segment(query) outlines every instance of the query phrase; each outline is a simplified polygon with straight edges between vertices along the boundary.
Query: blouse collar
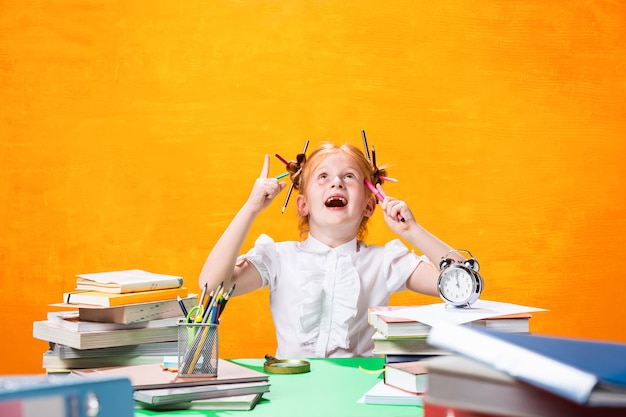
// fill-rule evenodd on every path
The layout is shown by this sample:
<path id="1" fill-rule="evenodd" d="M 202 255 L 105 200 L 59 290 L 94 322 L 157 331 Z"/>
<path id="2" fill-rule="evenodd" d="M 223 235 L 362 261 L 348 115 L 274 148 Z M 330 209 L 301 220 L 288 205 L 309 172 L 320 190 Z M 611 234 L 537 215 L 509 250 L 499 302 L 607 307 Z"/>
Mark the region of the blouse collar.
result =
<path id="1" fill-rule="evenodd" d="M 311 252 L 316 253 L 322 253 L 327 252 L 334 251 L 339 254 L 346 255 L 350 255 L 358 252 L 358 241 L 355 236 L 355 238 L 337 247 L 332 248 L 318 240 L 309 234 L 307 238 L 300 244 L 301 249 Z"/>

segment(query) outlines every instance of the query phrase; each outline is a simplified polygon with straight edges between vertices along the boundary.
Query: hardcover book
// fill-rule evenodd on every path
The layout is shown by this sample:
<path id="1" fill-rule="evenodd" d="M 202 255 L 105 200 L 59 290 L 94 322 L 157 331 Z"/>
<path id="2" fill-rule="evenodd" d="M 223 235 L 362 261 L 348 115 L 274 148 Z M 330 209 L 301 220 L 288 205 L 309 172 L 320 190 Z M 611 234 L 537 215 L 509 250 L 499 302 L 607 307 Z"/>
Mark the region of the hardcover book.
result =
<path id="1" fill-rule="evenodd" d="M 428 343 L 478 361 L 521 381 L 551 392 L 577 403 L 595 406 L 613 406 L 626 407 L 626 361 L 620 359 L 626 358 L 626 344 L 551 336 L 544 336 L 490 331 L 445 323 L 441 323 L 433 327 L 428 338 Z"/>
<path id="2" fill-rule="evenodd" d="M 457 416 L 546 417 L 562 417 L 566 416 L 589 417 L 593 416 L 614 417 L 626 415 L 626 405 L 615 407 L 594 407 L 577 403 L 531 384 L 526 383 L 490 366 L 460 355 L 448 355 L 425 360 L 423 364 L 428 368 L 428 389 L 424 397 L 424 409 L 428 417 L 446 417 L 452 413 Z"/>
<path id="3" fill-rule="evenodd" d="M 184 298 L 188 296 L 188 289 L 184 287 L 166 289 L 119 294 L 97 291 L 76 291 L 64 293 L 63 296 L 64 303 L 69 304 L 83 304 L 100 306 L 105 307 L 111 307 L 132 304 L 169 300 L 176 300 L 177 297 Z"/>
<path id="4" fill-rule="evenodd" d="M 413 362 L 391 363 L 385 364 L 384 379 L 385 384 L 413 393 L 420 394 L 425 392 L 427 387 L 427 368 L 424 366 L 422 361 L 411 361 Z"/>

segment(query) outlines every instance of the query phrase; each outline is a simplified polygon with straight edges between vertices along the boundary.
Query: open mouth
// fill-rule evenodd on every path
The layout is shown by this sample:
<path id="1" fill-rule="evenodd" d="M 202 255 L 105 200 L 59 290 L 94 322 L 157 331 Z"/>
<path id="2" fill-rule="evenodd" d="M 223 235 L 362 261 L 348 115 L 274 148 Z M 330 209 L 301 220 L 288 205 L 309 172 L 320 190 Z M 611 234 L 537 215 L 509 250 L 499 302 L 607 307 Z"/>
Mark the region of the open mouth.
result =
<path id="1" fill-rule="evenodd" d="M 333 196 L 333 197 L 328 198 L 325 202 L 326 207 L 334 207 L 332 208 L 340 207 L 344 207 L 347 205 L 347 201 L 345 198 L 337 196 Z"/>

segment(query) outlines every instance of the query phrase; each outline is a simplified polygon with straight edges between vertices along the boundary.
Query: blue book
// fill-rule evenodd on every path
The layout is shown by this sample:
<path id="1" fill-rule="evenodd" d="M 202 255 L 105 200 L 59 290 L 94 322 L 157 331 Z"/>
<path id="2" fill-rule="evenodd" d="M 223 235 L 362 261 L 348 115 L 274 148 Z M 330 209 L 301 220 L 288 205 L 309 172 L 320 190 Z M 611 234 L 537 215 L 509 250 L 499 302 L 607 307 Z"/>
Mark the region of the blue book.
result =
<path id="1" fill-rule="evenodd" d="M 395 363 L 410 362 L 419 361 L 432 358 L 439 355 L 423 355 L 405 354 L 407 355 L 399 354 L 384 354 L 385 363 Z"/>
<path id="2" fill-rule="evenodd" d="M 580 404 L 595 406 L 617 406 L 622 407 L 626 405 L 626 344 L 594 340 L 538 335 L 508 333 L 478 329 L 444 323 L 434 325 L 428 337 L 428 343 L 486 364 L 519 380 L 529 383 Z"/>
<path id="3" fill-rule="evenodd" d="M 64 417 L 87 417 L 91 416 L 106 417 L 134 417 L 133 389 L 130 382 L 127 378 L 100 378 L 86 379 L 73 376 L 17 375 L 15 376 L 0 376 L 0 416 L 23 416 L 28 415 Z"/>

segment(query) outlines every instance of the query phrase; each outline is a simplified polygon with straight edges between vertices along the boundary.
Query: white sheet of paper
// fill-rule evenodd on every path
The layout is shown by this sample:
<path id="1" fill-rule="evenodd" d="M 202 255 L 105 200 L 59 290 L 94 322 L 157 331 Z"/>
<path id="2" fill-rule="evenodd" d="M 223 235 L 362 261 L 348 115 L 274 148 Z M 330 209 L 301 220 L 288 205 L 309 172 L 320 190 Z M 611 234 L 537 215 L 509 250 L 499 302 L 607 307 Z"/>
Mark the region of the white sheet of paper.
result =
<path id="1" fill-rule="evenodd" d="M 396 317 L 412 319 L 432 326 L 439 321 L 443 321 L 455 324 L 462 324 L 477 320 L 511 314 L 526 313 L 541 311 L 547 311 L 546 309 L 501 302 L 482 300 L 478 300 L 469 308 L 458 308 L 451 306 L 446 307 L 445 303 L 441 303 L 428 305 L 411 307 L 404 309 L 380 312 L 374 313 L 388 317 Z"/>

